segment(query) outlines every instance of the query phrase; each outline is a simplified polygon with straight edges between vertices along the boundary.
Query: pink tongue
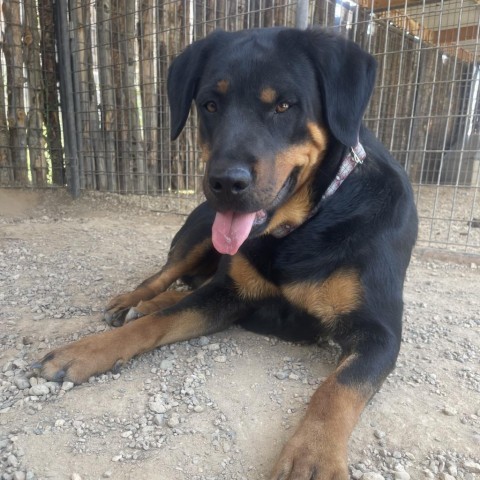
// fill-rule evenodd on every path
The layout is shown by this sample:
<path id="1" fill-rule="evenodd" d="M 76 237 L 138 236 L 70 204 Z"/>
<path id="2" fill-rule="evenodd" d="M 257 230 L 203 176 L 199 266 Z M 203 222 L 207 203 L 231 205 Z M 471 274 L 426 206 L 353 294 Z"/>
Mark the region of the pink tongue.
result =
<path id="1" fill-rule="evenodd" d="M 247 238 L 250 232 L 256 216 L 256 212 L 250 213 L 241 213 L 229 211 L 222 213 L 217 212 L 212 228 L 212 239 L 214 247 L 219 253 L 233 255 L 236 253 L 242 244 Z"/>

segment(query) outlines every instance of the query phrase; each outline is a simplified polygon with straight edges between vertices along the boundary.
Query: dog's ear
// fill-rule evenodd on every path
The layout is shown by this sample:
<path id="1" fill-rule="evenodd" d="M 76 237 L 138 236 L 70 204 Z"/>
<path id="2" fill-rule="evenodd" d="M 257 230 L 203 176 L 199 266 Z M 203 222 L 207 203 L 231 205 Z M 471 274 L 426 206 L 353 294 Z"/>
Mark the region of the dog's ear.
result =
<path id="1" fill-rule="evenodd" d="M 363 115 L 374 88 L 376 68 L 376 60 L 355 43 L 340 36 L 317 29 L 311 29 L 304 32 L 307 38 L 306 49 L 314 65 L 321 92 L 325 113 L 325 118 L 332 133 L 341 143 L 347 146 L 355 146 L 358 142 L 358 137 Z"/>
<path id="2" fill-rule="evenodd" d="M 213 45 L 218 41 L 217 37 L 223 33 L 222 31 L 216 31 L 204 39 L 195 42 L 186 48 L 179 56 L 174 59 L 169 68 L 167 83 L 167 90 L 171 116 L 171 139 L 175 140 L 181 132 L 187 120 L 192 102 L 196 96 L 198 83 L 203 73 L 204 68 Z"/>

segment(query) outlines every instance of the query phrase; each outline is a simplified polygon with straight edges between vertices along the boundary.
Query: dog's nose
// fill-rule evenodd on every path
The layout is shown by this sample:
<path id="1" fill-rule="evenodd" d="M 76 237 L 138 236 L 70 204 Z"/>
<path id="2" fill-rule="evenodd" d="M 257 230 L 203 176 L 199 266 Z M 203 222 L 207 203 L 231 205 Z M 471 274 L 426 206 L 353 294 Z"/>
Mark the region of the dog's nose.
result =
<path id="1" fill-rule="evenodd" d="M 225 169 L 221 172 L 212 172 L 209 176 L 209 183 L 211 191 L 218 197 L 223 197 L 228 198 L 232 196 L 238 196 L 245 192 L 252 183 L 252 175 L 248 169 L 240 167 Z"/>

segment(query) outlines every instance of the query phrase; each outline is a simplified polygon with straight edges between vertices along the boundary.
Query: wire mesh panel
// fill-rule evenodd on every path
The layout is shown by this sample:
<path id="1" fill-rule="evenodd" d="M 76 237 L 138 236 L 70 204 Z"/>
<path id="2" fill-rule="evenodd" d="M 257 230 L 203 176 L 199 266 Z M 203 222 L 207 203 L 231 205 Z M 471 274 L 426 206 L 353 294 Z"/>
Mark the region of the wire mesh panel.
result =
<path id="1" fill-rule="evenodd" d="M 168 65 L 186 46 L 218 28 L 229 30 L 275 26 L 294 26 L 298 7 L 308 5 L 308 24 L 332 29 L 357 42 L 376 57 L 379 66 L 376 87 L 366 114 L 366 122 L 406 169 L 412 181 L 421 218 L 420 244 L 480 253 L 480 225 L 479 24 L 480 8 L 475 0 L 412 1 L 384 0 L 278 0 L 101 0 L 57 2 L 50 0 L 13 0 L 5 3 L 0 15 L 2 38 L 0 57 L 0 185 L 63 186 L 79 189 L 200 199 L 203 168 L 198 143 L 195 111 L 190 117 L 182 135 L 174 142 L 170 142 L 170 123 L 166 89 Z"/>
<path id="2" fill-rule="evenodd" d="M 199 194 L 202 169 L 199 157 L 195 114 L 191 116 L 183 134 L 176 142 L 171 143 L 166 85 L 168 65 L 187 45 L 218 28 L 229 30 L 278 25 L 294 25 L 295 5 L 270 0 L 200 1 L 120 0 L 104 0 L 88 3 L 77 0 L 71 0 L 69 9 L 72 41 L 71 50 L 74 74 L 76 143 L 81 161 L 79 167 L 81 189 L 97 189 L 123 193 L 152 194 Z"/>
<path id="3" fill-rule="evenodd" d="M 338 30 L 360 44 L 377 58 L 379 68 L 375 92 L 366 114 L 366 123 L 379 137 L 406 169 L 414 186 L 421 224 L 418 244 L 480 252 L 480 159 L 479 38 L 480 9 L 477 2 L 460 0 L 433 2 L 412 1 L 407 2 L 363 0 L 359 2 L 324 2 L 322 12 L 323 24 Z"/>

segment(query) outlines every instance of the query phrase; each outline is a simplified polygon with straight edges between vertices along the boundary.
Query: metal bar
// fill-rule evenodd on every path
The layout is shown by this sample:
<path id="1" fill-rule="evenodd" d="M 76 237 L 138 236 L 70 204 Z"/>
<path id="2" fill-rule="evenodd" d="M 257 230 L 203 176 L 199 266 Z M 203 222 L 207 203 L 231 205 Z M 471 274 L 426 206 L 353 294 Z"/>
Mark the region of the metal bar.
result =
<path id="1" fill-rule="evenodd" d="M 309 0 L 298 0 L 296 10 L 296 19 L 295 24 L 296 28 L 305 29 L 308 27 L 308 16 Z"/>
<path id="2" fill-rule="evenodd" d="M 55 14 L 56 18 L 55 25 L 55 33 L 58 47 L 60 87 L 60 100 L 62 111 L 62 120 L 64 133 L 65 151 L 66 161 L 68 162 L 67 177 L 67 185 L 73 198 L 78 198 L 80 194 L 79 161 L 76 135 L 75 108 L 72 73 L 72 68 L 68 22 L 67 3 L 63 0 L 54 1 Z"/>

